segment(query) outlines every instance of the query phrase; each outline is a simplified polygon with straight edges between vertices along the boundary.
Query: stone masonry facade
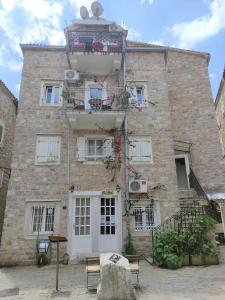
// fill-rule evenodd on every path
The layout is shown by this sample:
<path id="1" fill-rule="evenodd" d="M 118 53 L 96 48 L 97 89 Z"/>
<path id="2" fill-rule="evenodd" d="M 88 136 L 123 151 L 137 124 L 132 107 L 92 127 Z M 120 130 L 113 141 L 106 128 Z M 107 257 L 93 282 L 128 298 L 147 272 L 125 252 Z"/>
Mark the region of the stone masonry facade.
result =
<path id="1" fill-rule="evenodd" d="M 124 208 L 126 186 L 124 180 L 124 156 L 121 169 L 118 173 L 116 182 L 110 181 L 112 175 L 103 163 L 86 163 L 76 160 L 77 149 L 76 144 L 78 138 L 86 135 L 93 136 L 103 134 L 101 130 L 77 130 L 71 127 L 66 114 L 66 101 L 61 107 L 40 106 L 41 90 L 41 82 L 44 80 L 64 83 L 64 71 L 69 69 L 65 47 L 53 47 L 26 45 L 22 46 L 24 57 L 20 95 L 19 109 L 15 133 L 15 141 L 13 153 L 12 172 L 7 199 L 5 218 L 0 255 L 0 261 L 2 265 L 22 264 L 35 264 L 36 242 L 38 237 L 27 234 L 27 214 L 30 203 L 54 201 L 58 208 L 58 216 L 57 225 L 54 233 L 66 236 L 70 239 L 68 228 L 71 216 L 69 201 L 72 186 L 75 191 L 114 191 L 117 183 L 120 187 L 121 201 Z M 105 76 L 103 80 L 115 86 L 124 76 L 126 82 L 144 82 L 147 92 L 148 105 L 140 110 L 133 108 L 128 111 L 128 135 L 150 136 L 152 143 L 152 162 L 147 164 L 135 164 L 135 169 L 142 177 L 146 179 L 150 188 L 162 184 L 165 188 L 154 191 L 154 201 L 157 208 L 157 214 L 158 224 L 179 210 L 179 191 L 177 185 L 175 158 L 174 139 L 191 144 L 188 156 L 190 165 L 204 188 L 208 192 L 225 192 L 225 167 L 223 163 L 214 109 L 212 101 L 208 72 L 209 55 L 204 53 L 188 51 L 132 42 L 127 41 L 124 68 L 119 69 L 119 73 Z M 61 136 L 60 163 L 53 165 L 35 165 L 36 142 L 38 133 Z M 130 216 L 132 238 L 139 253 L 150 253 L 150 233 L 135 230 L 134 217 Z M 83 80 L 91 80 L 98 81 L 103 79 L 100 75 L 81 74 Z M 126 223 L 122 216 L 122 238 L 124 242 L 127 234 Z M 139 199 L 139 205 L 145 205 L 145 199 Z M 136 202 L 135 195 L 129 195 Z M 60 251 L 65 251 L 66 245 Z M 106 135 L 111 136 L 109 131 Z"/>
<path id="2" fill-rule="evenodd" d="M 3 225 L 4 216 L 6 201 L 9 180 L 10 174 L 13 145 L 14 137 L 14 133 L 16 121 L 17 101 L 13 94 L 11 93 L 2 81 L 0 81 L 0 125 L 2 129 L 3 127 L 2 141 L 0 144 L 0 172 L 1 176 L 0 199 L 0 245 L 1 243 L 1 237 Z"/>

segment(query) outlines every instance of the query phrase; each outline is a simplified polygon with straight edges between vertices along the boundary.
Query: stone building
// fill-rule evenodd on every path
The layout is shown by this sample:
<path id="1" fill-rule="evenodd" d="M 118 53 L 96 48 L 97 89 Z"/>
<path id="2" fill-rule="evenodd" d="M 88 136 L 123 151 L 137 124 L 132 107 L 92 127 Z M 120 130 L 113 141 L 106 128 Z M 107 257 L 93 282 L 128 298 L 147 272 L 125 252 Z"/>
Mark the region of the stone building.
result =
<path id="1" fill-rule="evenodd" d="M 15 97 L 2 81 L 0 79 L 0 245 L 1 243 L 1 239 L 5 208 L 9 180 L 11 172 L 11 165 L 12 153 L 14 137 L 14 133 L 16 120 L 17 106 L 17 100 Z"/>
<path id="2" fill-rule="evenodd" d="M 225 67 L 223 73 L 216 99 L 215 104 L 216 114 L 218 127 L 219 129 L 220 142 L 221 144 L 223 159 L 225 155 L 225 117 L 224 113 L 225 111 Z"/>
<path id="3" fill-rule="evenodd" d="M 127 40 L 127 31 L 120 26 L 99 16 L 100 10 L 93 7 L 94 16 L 89 17 L 85 10 L 81 10 L 82 18 L 65 28 L 66 46 L 52 46 L 28 44 L 21 44 L 24 58 L 11 178 L 8 195 L 0 258 L 1 264 L 29 264 L 35 262 L 36 242 L 40 238 L 47 238 L 51 233 L 68 237 L 68 243 L 61 251 L 67 250 L 72 260 L 83 256 L 108 251 L 123 251 L 128 229 L 131 232 L 135 246 L 139 253 L 150 253 L 150 230 L 180 209 L 180 207 L 192 203 L 198 196 L 196 184 L 208 193 L 225 192 L 225 169 L 222 158 L 215 113 L 211 97 L 211 90 L 208 72 L 209 54 L 142 43 Z"/>

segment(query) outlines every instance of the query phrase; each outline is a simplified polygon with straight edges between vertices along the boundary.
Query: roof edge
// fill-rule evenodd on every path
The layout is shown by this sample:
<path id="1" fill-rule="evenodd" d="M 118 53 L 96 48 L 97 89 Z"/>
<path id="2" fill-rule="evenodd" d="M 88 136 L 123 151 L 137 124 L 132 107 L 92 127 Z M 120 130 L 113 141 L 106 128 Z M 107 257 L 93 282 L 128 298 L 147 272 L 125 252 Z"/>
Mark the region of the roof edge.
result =
<path id="1" fill-rule="evenodd" d="M 219 98 L 221 94 L 224 84 L 225 86 L 225 81 L 223 78 L 220 83 L 218 91 L 216 97 L 215 103 L 214 104 L 216 109 L 219 102 Z"/>
<path id="2" fill-rule="evenodd" d="M 0 81 L 0 85 L 4 90 L 12 99 L 12 100 L 16 107 L 18 106 L 18 100 L 14 95 L 5 84 L 1 79 Z"/>
<path id="3" fill-rule="evenodd" d="M 26 50 L 38 50 L 43 49 L 41 50 L 56 51 L 54 50 L 65 51 L 66 49 L 66 44 L 65 46 L 57 45 L 50 45 L 34 44 L 20 44 L 20 47 L 23 53 Z"/>

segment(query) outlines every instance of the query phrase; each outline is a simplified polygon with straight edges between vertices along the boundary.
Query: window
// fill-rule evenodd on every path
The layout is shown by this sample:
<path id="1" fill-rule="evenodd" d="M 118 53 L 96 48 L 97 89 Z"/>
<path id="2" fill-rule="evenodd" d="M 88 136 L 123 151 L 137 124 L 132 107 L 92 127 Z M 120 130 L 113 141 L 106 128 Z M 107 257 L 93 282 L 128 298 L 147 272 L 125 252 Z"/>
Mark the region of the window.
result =
<path id="1" fill-rule="evenodd" d="M 98 99 L 102 99 L 102 88 L 90 88 L 90 99 L 96 98 Z"/>
<path id="2" fill-rule="evenodd" d="M 132 106 L 133 105 L 135 107 L 146 107 L 147 105 L 147 85 L 144 83 L 138 83 L 128 82 L 127 89 L 130 94 L 131 95 L 129 100 Z"/>
<path id="3" fill-rule="evenodd" d="M 143 107 L 145 103 L 144 102 L 144 98 L 143 87 L 137 87 L 136 90 L 136 95 L 137 105 L 141 107 Z"/>
<path id="4" fill-rule="evenodd" d="M 101 215 L 100 226 L 100 234 L 103 235 L 114 235 L 116 234 L 115 230 L 116 226 L 115 213 L 115 198 L 101 198 L 100 215 Z"/>
<path id="5" fill-rule="evenodd" d="M 153 207 L 149 206 L 146 207 L 142 206 L 137 206 L 134 208 L 135 224 L 135 230 L 140 231 L 145 230 L 149 230 L 155 226 L 154 209 Z"/>
<path id="6" fill-rule="evenodd" d="M 51 106 L 57 106 L 62 105 L 62 84 L 58 83 L 42 83 L 42 99 L 41 103 L 44 105 Z"/>
<path id="7" fill-rule="evenodd" d="M 37 204 L 39 205 L 35 205 L 31 206 L 31 228 L 30 233 L 33 234 L 46 234 L 53 233 L 55 229 L 55 221 L 56 209 L 55 205 L 51 204 L 47 205 L 48 204 Z"/>
<path id="8" fill-rule="evenodd" d="M 86 81 L 85 84 L 85 109 L 101 109 L 104 102 L 107 98 L 107 86 L 106 82 L 98 82 Z M 97 99 L 101 101 L 94 101 L 91 99 Z"/>
<path id="9" fill-rule="evenodd" d="M 79 137 L 77 140 L 77 160 L 82 161 L 97 161 L 105 159 L 105 158 L 113 160 L 114 156 L 113 138 L 91 138 Z"/>
<path id="10" fill-rule="evenodd" d="M 4 135 L 4 125 L 2 121 L 0 119 L 0 145 L 4 144 L 3 143 Z"/>
<path id="11" fill-rule="evenodd" d="M 90 235 L 90 198 L 76 198 L 75 211 L 75 235 Z"/>
<path id="12" fill-rule="evenodd" d="M 39 164 L 55 164 L 60 162 L 60 145 L 61 137 L 59 136 L 54 136 L 40 135 L 37 137 L 36 152 L 36 163 Z"/>
<path id="13" fill-rule="evenodd" d="M 151 138 L 146 136 L 138 136 L 136 137 L 133 136 L 129 137 L 129 156 L 131 163 L 152 163 L 152 145 Z"/>

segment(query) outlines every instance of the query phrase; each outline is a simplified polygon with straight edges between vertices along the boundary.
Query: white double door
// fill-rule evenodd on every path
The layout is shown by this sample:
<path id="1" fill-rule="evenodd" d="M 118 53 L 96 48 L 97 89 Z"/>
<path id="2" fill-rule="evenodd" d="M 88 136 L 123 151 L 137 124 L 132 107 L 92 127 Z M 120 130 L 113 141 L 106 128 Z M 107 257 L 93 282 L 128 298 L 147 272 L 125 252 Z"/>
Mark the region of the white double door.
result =
<path id="1" fill-rule="evenodd" d="M 104 252 L 120 252 L 121 245 L 120 244 L 121 236 L 120 227 L 121 211 L 117 196 L 109 196 L 105 197 L 99 196 L 76 196 L 73 198 L 72 211 L 72 233 L 71 244 L 72 256 L 75 257 L 98 254 Z"/>

